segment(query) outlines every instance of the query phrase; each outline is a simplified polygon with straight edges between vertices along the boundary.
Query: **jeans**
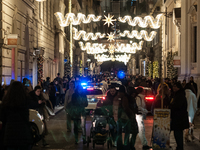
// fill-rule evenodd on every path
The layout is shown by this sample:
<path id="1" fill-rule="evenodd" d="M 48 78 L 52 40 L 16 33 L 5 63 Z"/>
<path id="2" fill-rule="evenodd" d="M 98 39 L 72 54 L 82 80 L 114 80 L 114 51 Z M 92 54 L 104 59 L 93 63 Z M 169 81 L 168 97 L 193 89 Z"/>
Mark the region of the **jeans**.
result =
<path id="1" fill-rule="evenodd" d="M 71 130 L 71 115 L 70 117 L 69 113 L 66 115 L 67 117 L 66 121 L 67 119 L 67 129 Z"/>
<path id="2" fill-rule="evenodd" d="M 82 136 L 83 140 L 86 140 L 86 125 L 85 127 L 86 123 L 86 117 L 85 116 L 81 116 L 81 122 L 82 132 Z M 75 141 L 78 142 L 78 132 L 80 119 L 74 119 L 74 127 Z"/>
<path id="3" fill-rule="evenodd" d="M 148 144 L 145 134 L 145 128 L 143 119 L 143 115 L 136 115 L 136 119 L 138 124 L 139 134 L 138 134 L 142 144 L 144 146 Z"/>
<path id="4" fill-rule="evenodd" d="M 177 145 L 177 146 L 176 150 L 183 150 L 183 130 L 174 130 L 174 135 Z"/>
<path id="5" fill-rule="evenodd" d="M 129 143 L 130 134 L 131 122 L 126 120 L 119 119 L 117 123 L 117 150 L 130 150 L 130 141 Z"/>

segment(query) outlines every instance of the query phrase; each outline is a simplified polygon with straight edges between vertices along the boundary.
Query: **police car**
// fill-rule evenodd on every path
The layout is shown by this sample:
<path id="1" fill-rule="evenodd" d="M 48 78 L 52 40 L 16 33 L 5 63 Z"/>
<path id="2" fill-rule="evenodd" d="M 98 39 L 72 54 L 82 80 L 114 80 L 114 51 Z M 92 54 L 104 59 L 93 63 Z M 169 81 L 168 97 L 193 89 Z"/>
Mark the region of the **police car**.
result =
<path id="1" fill-rule="evenodd" d="M 89 110 L 93 110 L 96 109 L 97 105 L 98 102 L 103 103 L 103 99 L 104 101 L 106 97 L 105 96 L 105 95 L 102 90 L 102 84 L 100 83 L 93 83 L 87 82 L 89 83 L 81 83 L 81 84 L 83 87 L 84 91 L 86 94 L 88 102 L 88 106 L 85 109 L 89 111 Z"/>

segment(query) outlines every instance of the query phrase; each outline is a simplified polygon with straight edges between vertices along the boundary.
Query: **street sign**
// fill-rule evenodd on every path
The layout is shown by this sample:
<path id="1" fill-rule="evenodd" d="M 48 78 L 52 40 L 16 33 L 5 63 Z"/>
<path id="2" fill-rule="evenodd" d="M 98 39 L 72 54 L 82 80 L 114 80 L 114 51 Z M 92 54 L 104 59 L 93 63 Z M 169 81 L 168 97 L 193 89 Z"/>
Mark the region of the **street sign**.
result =
<path id="1" fill-rule="evenodd" d="M 181 63 L 180 56 L 174 56 L 174 67 L 181 67 Z"/>
<path id="2" fill-rule="evenodd" d="M 8 34 L 7 37 L 7 43 L 8 47 L 12 47 L 13 48 L 17 47 L 17 42 L 18 44 L 17 39 L 18 41 L 18 35 L 16 34 Z"/>
<path id="3" fill-rule="evenodd" d="M 154 116 L 153 133 L 152 138 L 153 142 L 152 147 L 153 145 L 153 149 L 169 149 L 170 145 L 170 109 L 154 109 Z"/>

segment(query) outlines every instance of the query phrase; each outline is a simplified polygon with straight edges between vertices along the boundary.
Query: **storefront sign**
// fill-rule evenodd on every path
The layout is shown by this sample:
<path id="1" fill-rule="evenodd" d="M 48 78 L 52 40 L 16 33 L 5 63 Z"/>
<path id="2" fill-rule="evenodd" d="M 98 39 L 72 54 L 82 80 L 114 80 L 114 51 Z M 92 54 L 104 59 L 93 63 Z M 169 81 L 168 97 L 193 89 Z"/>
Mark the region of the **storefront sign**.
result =
<path id="1" fill-rule="evenodd" d="M 7 43 L 8 47 L 13 47 L 11 48 L 17 47 L 17 43 L 18 35 L 16 34 L 9 34 L 7 37 Z"/>
<path id="2" fill-rule="evenodd" d="M 181 67 L 181 63 L 180 56 L 174 56 L 174 67 Z"/>
<path id="3" fill-rule="evenodd" d="M 153 139 L 153 149 L 168 149 L 170 145 L 170 110 L 168 109 L 154 109 L 154 116 Z"/>

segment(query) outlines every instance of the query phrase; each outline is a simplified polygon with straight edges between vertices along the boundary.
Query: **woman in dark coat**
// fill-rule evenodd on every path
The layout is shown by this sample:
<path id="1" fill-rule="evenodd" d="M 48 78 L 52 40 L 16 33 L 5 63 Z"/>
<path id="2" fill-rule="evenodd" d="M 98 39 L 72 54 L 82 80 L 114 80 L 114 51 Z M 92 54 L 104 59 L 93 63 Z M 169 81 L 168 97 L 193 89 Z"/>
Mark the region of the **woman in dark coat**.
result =
<path id="1" fill-rule="evenodd" d="M 29 115 L 28 102 L 25 89 L 24 88 L 21 82 L 15 81 L 10 86 L 7 93 L 3 99 L 2 105 L 2 109 L 0 113 L 3 126 L 3 143 L 7 150 L 30 150 L 33 143 L 33 139 L 32 137 L 31 130 L 29 122 Z"/>
<path id="2" fill-rule="evenodd" d="M 178 82 L 176 82 L 173 86 L 174 96 L 171 101 L 169 108 L 171 109 L 171 130 L 174 131 L 174 135 L 177 145 L 177 146 L 176 150 L 183 150 L 183 130 L 189 128 L 189 124 L 187 108 L 187 100 L 185 96 L 185 92 L 182 87 L 182 85 Z"/>

